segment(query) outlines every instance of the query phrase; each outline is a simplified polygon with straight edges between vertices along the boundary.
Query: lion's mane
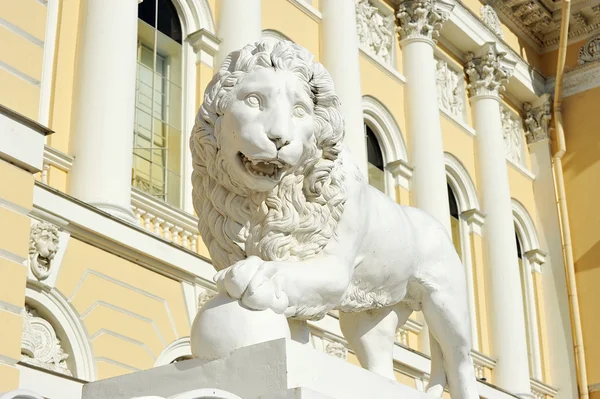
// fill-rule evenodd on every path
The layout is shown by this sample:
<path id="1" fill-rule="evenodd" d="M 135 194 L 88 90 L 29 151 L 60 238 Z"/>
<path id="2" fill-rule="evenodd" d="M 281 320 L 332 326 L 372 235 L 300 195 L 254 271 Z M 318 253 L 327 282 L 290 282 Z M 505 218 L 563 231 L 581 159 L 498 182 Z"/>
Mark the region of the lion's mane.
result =
<path id="1" fill-rule="evenodd" d="M 298 260 L 311 257 L 319 253 L 334 235 L 347 198 L 344 186 L 342 143 L 344 133 L 343 120 L 331 77 L 325 69 L 308 51 L 289 41 L 271 42 L 261 41 L 231 53 L 206 88 L 204 101 L 197 115 L 190 143 L 193 161 L 192 177 L 194 206 L 199 218 L 199 231 L 208 248 L 215 268 L 221 270 L 250 255 L 256 255 L 265 260 Z M 314 104 L 315 131 L 310 148 L 304 152 L 298 168 L 286 174 L 274 189 L 267 193 L 252 192 L 231 178 L 225 170 L 221 147 L 221 134 L 231 134 L 220 130 L 220 119 L 231 103 L 233 87 L 249 73 L 260 68 L 268 68 L 290 71 L 303 83 Z"/>

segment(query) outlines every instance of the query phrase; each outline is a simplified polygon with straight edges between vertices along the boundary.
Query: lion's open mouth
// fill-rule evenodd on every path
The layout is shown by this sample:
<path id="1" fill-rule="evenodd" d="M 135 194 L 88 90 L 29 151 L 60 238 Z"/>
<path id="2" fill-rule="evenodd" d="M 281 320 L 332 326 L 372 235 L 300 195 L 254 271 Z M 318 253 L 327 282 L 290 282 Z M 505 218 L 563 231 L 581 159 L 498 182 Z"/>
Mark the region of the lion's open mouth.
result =
<path id="1" fill-rule="evenodd" d="M 243 154 L 239 153 L 240 158 L 244 166 L 249 173 L 254 176 L 258 176 L 267 177 L 275 179 L 279 176 L 284 169 L 284 164 L 277 160 L 254 160 L 250 159 Z"/>

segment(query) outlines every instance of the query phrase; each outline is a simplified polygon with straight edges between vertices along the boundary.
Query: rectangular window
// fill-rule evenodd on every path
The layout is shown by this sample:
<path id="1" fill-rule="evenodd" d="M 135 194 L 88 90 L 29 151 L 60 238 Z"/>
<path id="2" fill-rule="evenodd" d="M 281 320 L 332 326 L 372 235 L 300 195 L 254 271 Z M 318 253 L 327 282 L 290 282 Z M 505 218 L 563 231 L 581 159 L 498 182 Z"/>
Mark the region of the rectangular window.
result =
<path id="1" fill-rule="evenodd" d="M 138 38 L 136 93 L 134 132 L 133 172 L 132 185 L 141 190 L 176 207 L 181 206 L 181 187 L 182 139 L 181 135 L 182 103 L 181 74 L 181 44 L 174 40 L 144 21 L 138 19 Z"/>

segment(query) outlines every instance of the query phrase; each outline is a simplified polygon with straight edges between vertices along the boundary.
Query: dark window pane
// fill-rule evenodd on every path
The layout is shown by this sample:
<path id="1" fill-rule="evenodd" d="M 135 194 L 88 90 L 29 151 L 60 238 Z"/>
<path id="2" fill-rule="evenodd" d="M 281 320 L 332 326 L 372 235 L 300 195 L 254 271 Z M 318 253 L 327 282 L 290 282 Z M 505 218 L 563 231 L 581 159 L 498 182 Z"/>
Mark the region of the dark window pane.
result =
<path id="1" fill-rule="evenodd" d="M 521 244 L 519 238 L 517 234 L 515 234 L 516 243 L 517 247 L 517 254 L 519 259 L 522 259 L 522 249 Z"/>
<path id="2" fill-rule="evenodd" d="M 156 11 L 156 5 L 155 0 L 147 0 L 142 2 L 138 6 L 138 18 L 150 25 L 150 26 L 155 27 Z"/>
<path id="3" fill-rule="evenodd" d="M 450 211 L 450 215 L 458 220 L 459 216 L 458 207 L 456 198 L 452 189 L 449 184 L 448 186 L 447 184 L 448 198 Z"/>
<path id="4" fill-rule="evenodd" d="M 158 0 L 158 30 L 166 35 L 178 43 L 182 44 L 182 31 L 180 22 L 176 8 L 170 0 Z"/>
<path id="5" fill-rule="evenodd" d="M 371 128 L 367 125 L 365 125 L 367 146 L 368 158 L 368 162 L 383 171 L 384 167 L 383 157 L 381 149 L 377 139 L 374 133 Z"/>

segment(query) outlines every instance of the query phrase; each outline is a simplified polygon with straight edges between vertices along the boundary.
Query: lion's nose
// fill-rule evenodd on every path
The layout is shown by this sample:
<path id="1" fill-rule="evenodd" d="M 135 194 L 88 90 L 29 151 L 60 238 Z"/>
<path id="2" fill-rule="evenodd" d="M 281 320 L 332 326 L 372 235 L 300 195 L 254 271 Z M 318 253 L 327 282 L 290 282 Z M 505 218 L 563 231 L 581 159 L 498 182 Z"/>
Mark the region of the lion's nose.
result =
<path id="1" fill-rule="evenodd" d="M 274 126 L 268 130 L 267 135 L 269 139 L 273 142 L 278 150 L 279 150 L 290 143 L 289 136 L 286 132 L 285 128 L 282 126 Z"/>

